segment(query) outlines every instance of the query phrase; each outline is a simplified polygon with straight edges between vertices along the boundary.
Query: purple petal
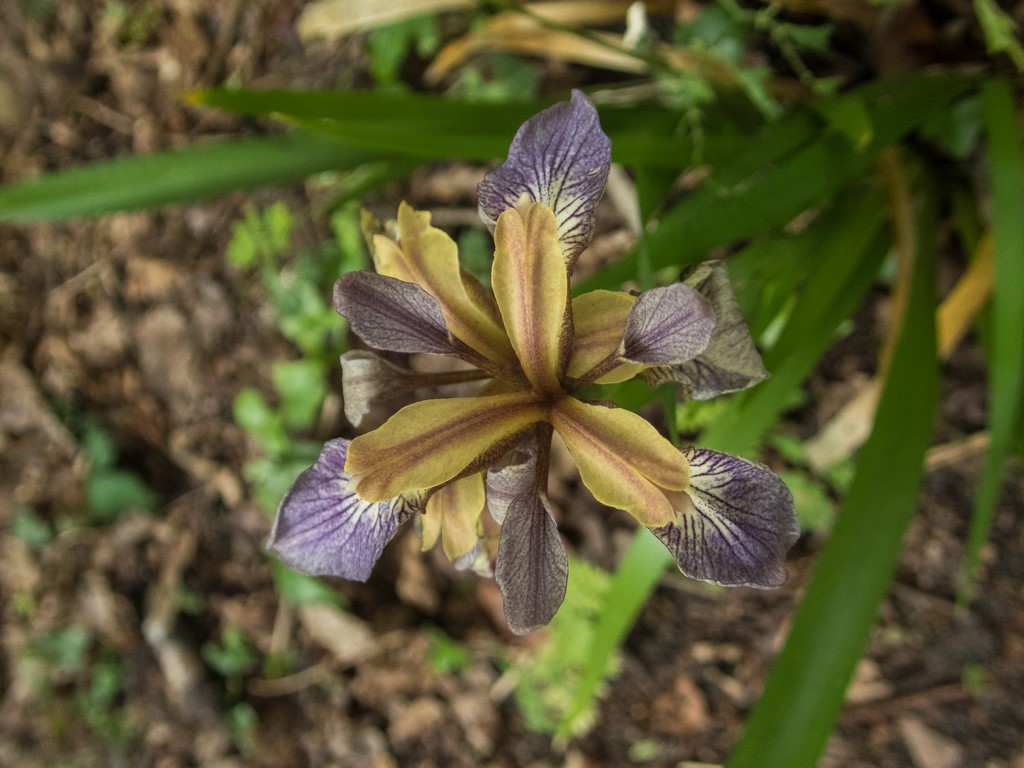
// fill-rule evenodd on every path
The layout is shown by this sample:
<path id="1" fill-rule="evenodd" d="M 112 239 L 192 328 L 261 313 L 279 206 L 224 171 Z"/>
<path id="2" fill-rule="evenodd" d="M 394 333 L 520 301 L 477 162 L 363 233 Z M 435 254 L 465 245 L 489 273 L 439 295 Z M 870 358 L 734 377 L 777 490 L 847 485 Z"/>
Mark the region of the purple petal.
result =
<path id="1" fill-rule="evenodd" d="M 786 552 L 800 534 L 792 496 L 785 484 L 765 466 L 732 455 L 701 449 L 690 448 L 685 451 L 691 470 L 691 486 L 685 494 L 675 522 L 652 531 L 674 555 L 682 572 L 689 577 L 730 586 L 777 587 L 785 581 L 786 573 L 783 565 Z"/>
<path id="2" fill-rule="evenodd" d="M 504 610 L 507 623 L 513 633 L 522 635 L 548 624 L 565 597 L 568 569 L 568 559 L 545 495 L 538 491 L 535 482 L 532 487 L 516 496 L 508 506 L 501 528 L 496 566 L 496 580 L 504 599 Z"/>
<path id="3" fill-rule="evenodd" d="M 511 463 L 500 469 L 488 471 L 486 475 L 486 485 L 487 507 L 492 517 L 499 525 L 503 523 L 509 506 L 517 496 L 535 487 L 537 475 L 536 468 L 536 452 L 524 449 L 515 452 Z"/>
<path id="4" fill-rule="evenodd" d="M 571 101 L 558 103 L 527 120 L 518 130 L 511 144 L 507 161 L 485 177 L 478 187 L 479 210 L 482 219 L 492 231 L 501 213 L 520 204 L 523 198 L 543 204 L 555 212 L 559 227 L 559 239 L 566 262 L 571 266 L 580 252 L 589 244 L 592 235 L 594 210 L 604 191 L 611 160 L 611 142 L 601 129 L 596 109 L 582 92 L 573 90 Z"/>
<path id="5" fill-rule="evenodd" d="M 334 300 L 337 311 L 347 318 L 353 330 L 368 344 L 380 350 L 407 353 L 452 354 L 454 349 L 438 302 L 418 285 L 371 272 L 349 272 L 337 281 L 334 288 Z"/>
<path id="6" fill-rule="evenodd" d="M 711 303 L 696 290 L 681 283 L 652 289 L 641 294 L 628 315 L 622 342 L 623 355 L 628 361 L 655 365 L 679 364 L 692 360 L 706 349 L 715 327 L 715 315 Z"/>
<path id="7" fill-rule="evenodd" d="M 289 568 L 311 575 L 331 575 L 359 581 L 366 580 L 388 541 L 393 537 L 399 525 L 415 513 L 414 504 L 401 497 L 383 502 L 368 503 L 347 488 L 351 476 L 344 469 L 349 440 L 335 439 L 325 444 L 315 464 L 298 477 L 280 504 L 267 545 Z"/>
<path id="8" fill-rule="evenodd" d="M 693 360 L 680 364 L 646 369 L 640 374 L 653 387 L 669 381 L 680 383 L 683 396 L 696 400 L 705 400 L 727 393 L 746 389 L 768 378 L 769 374 L 765 369 L 735 298 L 724 262 L 710 261 L 700 264 L 685 284 L 693 287 L 710 301 L 714 311 L 716 323 L 707 348 Z"/>

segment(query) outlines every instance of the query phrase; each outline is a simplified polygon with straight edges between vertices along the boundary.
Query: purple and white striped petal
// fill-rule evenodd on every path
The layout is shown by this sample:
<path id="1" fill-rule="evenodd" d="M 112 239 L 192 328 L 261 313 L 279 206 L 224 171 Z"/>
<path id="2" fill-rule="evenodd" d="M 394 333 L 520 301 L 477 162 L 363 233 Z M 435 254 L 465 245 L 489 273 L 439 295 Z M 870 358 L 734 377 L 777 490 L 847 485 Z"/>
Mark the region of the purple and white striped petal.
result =
<path id="1" fill-rule="evenodd" d="M 621 351 L 624 358 L 632 362 L 654 365 L 667 365 L 680 364 L 694 359 L 706 349 L 717 323 L 711 302 L 693 288 L 680 282 L 672 285 L 650 289 L 640 295 L 628 315 L 623 336 Z"/>
<path id="2" fill-rule="evenodd" d="M 335 439 L 325 444 L 316 462 L 298 477 L 280 504 L 267 545 L 284 563 L 294 570 L 311 575 L 331 575 L 365 582 L 387 543 L 394 535 L 398 527 L 416 511 L 416 505 L 402 497 L 374 503 L 364 501 L 348 488 L 350 477 L 344 470 L 349 440 Z"/>
<path id="3" fill-rule="evenodd" d="M 683 452 L 690 464 L 690 488 L 683 494 L 673 494 L 673 499 L 679 501 L 676 520 L 671 524 L 652 530 L 674 556 L 682 572 L 689 577 L 728 586 L 778 587 L 785 581 L 786 572 L 783 566 L 786 552 L 800 534 L 792 495 L 782 481 L 765 466 L 731 455 L 692 447 Z"/>
<path id="4" fill-rule="evenodd" d="M 582 92 L 574 90 L 570 101 L 558 103 L 527 120 L 518 130 L 511 144 L 506 162 L 486 175 L 478 187 L 479 212 L 484 223 L 493 231 L 498 218 L 506 209 L 518 207 L 524 200 L 541 203 L 555 212 L 558 221 L 559 241 L 565 259 L 570 270 L 580 252 L 589 244 L 592 236 L 594 211 L 604 191 L 611 160 L 611 142 L 601 129 L 596 108 Z"/>
<path id="5" fill-rule="evenodd" d="M 455 350 L 439 305 L 433 297 L 418 285 L 382 275 L 360 271 L 346 273 L 334 285 L 334 299 L 336 310 L 348 320 L 352 328 L 368 345 L 384 351 L 407 353 L 453 354 Z"/>
<path id="6" fill-rule="evenodd" d="M 551 514 L 546 494 L 539 491 L 535 484 L 514 498 L 508 506 L 501 527 L 495 572 L 496 581 L 503 596 L 506 622 L 513 633 L 522 635 L 548 624 L 563 601 L 567 587 L 568 558 L 558 532 L 557 525 Z"/>
<path id="7" fill-rule="evenodd" d="M 709 261 L 699 265 L 685 283 L 698 291 L 710 301 L 715 315 L 716 324 L 706 349 L 694 359 L 680 364 L 659 366 L 646 369 L 639 375 L 654 387 L 669 381 L 679 383 L 683 397 L 696 400 L 707 400 L 722 394 L 746 389 L 768 378 L 769 374 L 763 364 L 735 298 L 724 261 Z"/>

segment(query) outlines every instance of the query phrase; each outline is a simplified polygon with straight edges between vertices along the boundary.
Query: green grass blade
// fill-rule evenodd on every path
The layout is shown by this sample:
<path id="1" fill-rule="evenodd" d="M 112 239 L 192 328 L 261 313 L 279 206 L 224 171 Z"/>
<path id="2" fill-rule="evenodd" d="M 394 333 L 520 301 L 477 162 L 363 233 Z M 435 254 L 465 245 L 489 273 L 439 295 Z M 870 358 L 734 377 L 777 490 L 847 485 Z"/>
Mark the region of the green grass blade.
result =
<path id="1" fill-rule="evenodd" d="M 45 176 L 37 180 L 0 187 L 0 221 L 22 221 L 55 220 L 154 207 L 170 203 L 191 202 L 234 191 L 299 180 L 318 172 L 355 168 L 365 163 L 390 158 L 382 153 L 350 148 L 325 139 L 298 132 L 282 135 L 194 145 L 186 148 L 98 163 Z"/>
<path id="2" fill-rule="evenodd" d="M 665 215 L 655 230 L 646 237 L 654 255 L 652 268 L 684 266 L 700 260 L 713 247 L 780 228 L 805 210 L 830 198 L 869 168 L 878 150 L 893 143 L 943 109 L 970 87 L 969 81 L 953 76 L 930 77 L 925 75 L 874 82 L 840 98 L 859 99 L 872 122 L 871 142 L 861 148 L 840 131 L 821 129 L 804 137 L 803 144 L 788 152 L 774 151 L 779 140 L 776 131 L 769 129 L 752 138 L 725 163 L 716 168 L 710 177 L 681 205 Z M 601 288 L 616 288 L 635 275 L 635 251 L 578 286 L 578 292 Z M 798 140 L 801 135 L 795 122 L 791 137 Z"/>
<path id="3" fill-rule="evenodd" d="M 991 439 L 974 507 L 969 539 L 961 581 L 959 600 L 965 604 L 970 602 L 978 569 L 981 548 L 988 539 L 994 516 L 1006 461 L 1020 435 L 1017 431 L 1024 394 L 1024 305 L 1020 292 L 1024 282 L 1024 165 L 1013 90 L 1008 81 L 993 80 L 985 83 L 982 89 L 982 113 L 988 137 L 988 157 L 991 185 L 995 250 L 995 279 L 992 303 L 989 392 L 989 430 Z"/>
<path id="4" fill-rule="evenodd" d="M 504 157 L 517 126 L 554 100 L 505 104 L 468 103 L 413 93 L 396 94 L 367 91 L 255 91 L 216 89 L 193 93 L 192 102 L 247 115 L 275 115 L 352 146 L 382 150 L 427 160 L 453 159 L 489 161 Z M 641 106 L 600 106 L 603 129 L 612 137 L 615 161 L 634 165 L 654 165 L 683 169 L 693 154 L 693 143 L 678 129 L 681 115 L 661 107 Z M 745 138 L 729 123 L 706 140 L 703 150 L 708 159 L 728 157 Z"/>
<path id="5" fill-rule="evenodd" d="M 897 563 L 903 535 L 914 511 L 937 400 L 937 368 L 934 311 L 934 202 L 930 202 L 918 229 L 920 242 L 906 318 L 880 402 L 872 435 L 860 453 L 855 479 L 839 513 L 832 535 L 819 557 L 812 580 L 795 617 L 786 645 L 769 673 L 764 691 L 730 760 L 727 768 L 813 768 L 842 706 L 844 693 Z"/>
<path id="6" fill-rule="evenodd" d="M 885 213 L 884 200 L 878 190 L 867 190 L 859 187 L 840 199 L 835 210 L 844 212 L 842 218 L 832 217 L 803 246 L 815 254 L 816 263 L 777 342 L 764 356 L 765 365 L 772 374 L 771 378 L 752 389 L 734 396 L 733 406 L 705 432 L 701 441 L 714 449 L 749 455 L 754 452 L 761 437 L 775 422 L 791 401 L 791 397 L 835 338 L 837 327 L 855 311 L 873 280 L 888 246 L 888 237 L 882 227 Z"/>

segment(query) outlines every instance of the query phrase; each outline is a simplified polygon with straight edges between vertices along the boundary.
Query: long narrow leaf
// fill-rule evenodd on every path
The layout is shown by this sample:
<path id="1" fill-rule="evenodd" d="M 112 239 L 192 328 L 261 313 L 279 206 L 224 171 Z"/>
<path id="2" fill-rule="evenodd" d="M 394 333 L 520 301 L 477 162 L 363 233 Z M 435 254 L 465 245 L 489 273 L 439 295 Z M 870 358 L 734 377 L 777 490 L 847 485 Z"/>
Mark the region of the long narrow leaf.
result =
<path id="1" fill-rule="evenodd" d="M 846 688 L 897 563 L 903 535 L 913 514 L 937 399 L 937 369 L 934 311 L 934 203 L 920 220 L 918 252 L 908 309 L 870 438 L 860 455 L 855 479 L 840 511 L 831 538 L 820 555 L 811 584 L 795 617 L 786 645 L 770 671 L 764 692 L 731 759 L 728 768 L 810 768 L 814 766 L 839 713 Z"/>
<path id="2" fill-rule="evenodd" d="M 646 239 L 654 255 L 653 268 L 685 266 L 701 259 L 712 247 L 783 226 L 807 208 L 823 203 L 868 168 L 878 150 L 892 143 L 942 110 L 970 87 L 970 82 L 956 77 L 918 76 L 875 82 L 841 98 L 859 98 L 872 122 L 871 142 L 862 148 L 841 132 L 819 133 L 795 151 L 769 159 L 765 148 L 777 140 L 770 130 L 753 140 L 720 168 L 681 206 L 668 213 Z M 632 277 L 635 268 L 635 251 L 579 286 L 578 291 L 617 287 Z"/>
<path id="3" fill-rule="evenodd" d="M 0 188 L 0 220 L 13 221 L 54 220 L 155 207 L 169 203 L 188 202 L 217 196 L 239 189 L 249 189 L 299 180 L 316 173 L 336 169 L 351 169 L 368 162 L 390 159 L 388 154 L 346 147 L 338 143 L 299 132 L 286 135 L 223 141 L 89 165 Z"/>
<path id="4" fill-rule="evenodd" d="M 962 603 L 970 602 L 982 547 L 989 537 L 1007 457 L 1014 447 L 1024 394 L 1024 305 L 1020 292 L 1024 282 L 1024 158 L 1012 85 L 1006 81 L 995 80 L 984 83 L 982 90 L 982 110 L 988 137 L 988 157 L 991 182 L 995 252 L 995 271 L 990 352 L 989 417 L 990 443 L 975 503 L 959 598 Z"/>
<path id="5" fill-rule="evenodd" d="M 467 103 L 413 93 L 391 94 L 363 91 L 252 91 L 218 89 L 193 93 L 193 102 L 248 115 L 273 115 L 352 146 L 376 149 L 429 160 L 455 159 L 488 161 L 504 157 L 517 126 L 548 103 L 527 102 L 508 104 Z M 628 107 L 600 106 L 602 126 L 612 139 L 616 161 L 634 165 L 652 165 L 683 169 L 693 155 L 693 142 L 678 128 L 682 118 L 678 113 L 659 107 L 641 105 Z M 709 159 L 720 159 L 732 153 L 744 140 L 733 125 L 725 125 L 707 138 L 701 152 Z"/>
<path id="6" fill-rule="evenodd" d="M 866 191 L 859 187 L 841 199 L 837 209 L 845 214 L 834 226 L 820 229 L 818 240 L 808 240 L 805 247 L 816 250 L 816 266 L 805 285 L 777 342 L 763 357 L 772 378 L 735 397 L 731 408 L 708 429 L 701 440 L 718 450 L 746 454 L 754 452 L 761 437 L 776 421 L 797 389 L 834 339 L 837 327 L 856 310 L 874 278 L 886 250 L 887 238 L 882 232 L 884 210 L 883 199 L 877 190 Z"/>

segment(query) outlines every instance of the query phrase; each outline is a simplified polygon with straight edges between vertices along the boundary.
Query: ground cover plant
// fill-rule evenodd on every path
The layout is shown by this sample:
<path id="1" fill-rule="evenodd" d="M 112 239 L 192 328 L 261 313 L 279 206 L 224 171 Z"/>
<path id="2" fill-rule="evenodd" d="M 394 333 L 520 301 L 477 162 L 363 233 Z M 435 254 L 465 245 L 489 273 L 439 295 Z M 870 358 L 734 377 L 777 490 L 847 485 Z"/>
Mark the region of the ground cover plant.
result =
<path id="1" fill-rule="evenodd" d="M 829 4 L 398 4 L 384 14 L 371 4 L 325 0 L 307 5 L 13 4 L 4 8 L 0 92 L 6 141 L 0 202 L 0 334 L 4 648 L 1 762 L 15 764 L 606 765 L 1015 765 L 1024 715 L 1014 688 L 1024 681 L 1020 456 L 1024 431 L 1024 194 L 1016 23 L 1021 7 L 923 2 L 843 8 Z M 584 449 L 588 407 L 614 413 L 626 466 L 645 450 L 689 458 L 692 486 L 676 487 L 652 457 L 625 485 L 705 499 L 700 469 L 721 456 L 790 488 L 801 530 L 779 591 L 730 590 L 683 580 L 668 564 L 716 582 L 779 584 L 788 523 L 758 577 L 729 578 L 686 560 L 668 522 L 622 490 Z M 520 372 L 478 400 L 565 403 L 528 421 L 539 442 L 503 469 L 466 448 L 459 467 L 397 460 L 384 432 L 359 421 L 387 418 L 353 396 L 352 372 L 374 360 L 361 344 L 395 353 L 380 365 L 407 365 L 409 353 L 455 351 L 497 382 L 505 343 Z M 348 569 L 301 569 L 369 577 L 363 586 L 298 574 L 264 553 L 274 510 L 311 488 L 307 473 L 325 442 L 318 466 L 339 475 L 349 446 L 363 456 L 350 465 L 370 505 L 450 481 L 448 496 L 479 495 L 488 477 L 531 466 L 527 507 L 546 521 L 542 543 L 507 532 L 530 529 L 518 506 L 467 521 L 435 504 Z M 525 200 L 499 166 L 518 127 L 536 114 L 593 104 L 614 163 L 587 192 L 587 236 L 574 241 L 546 211 L 559 206 L 533 189 Z M 400 327 L 378 309 L 403 272 L 363 235 L 398 213 L 402 248 L 424 219 L 399 200 L 433 213 L 431 238 L 444 238 L 505 319 L 492 344 L 474 344 L 443 289 L 400 296 L 418 320 Z M 708 401 L 692 375 L 607 376 L 626 365 L 678 370 L 716 348 L 708 316 L 740 329 L 746 357 L 760 353 L 769 379 Z M 621 315 L 611 355 L 575 368 L 565 352 L 567 288 L 575 308 L 602 301 Z M 517 231 L 562 244 L 536 252 L 572 256 L 516 262 Z M 290 548 L 281 523 L 270 541 L 291 565 L 311 565 L 307 549 Z M 544 266 L 539 303 L 513 288 L 534 263 Z M 458 572 L 448 558 L 487 572 L 501 531 L 496 582 Z M 656 320 L 672 326 L 660 348 L 640 331 Z M 485 221 L 496 227 L 497 254 L 477 213 L 479 183 Z M 417 528 L 441 546 L 423 555 Z M 416 376 L 452 377 L 434 366 Z"/>

